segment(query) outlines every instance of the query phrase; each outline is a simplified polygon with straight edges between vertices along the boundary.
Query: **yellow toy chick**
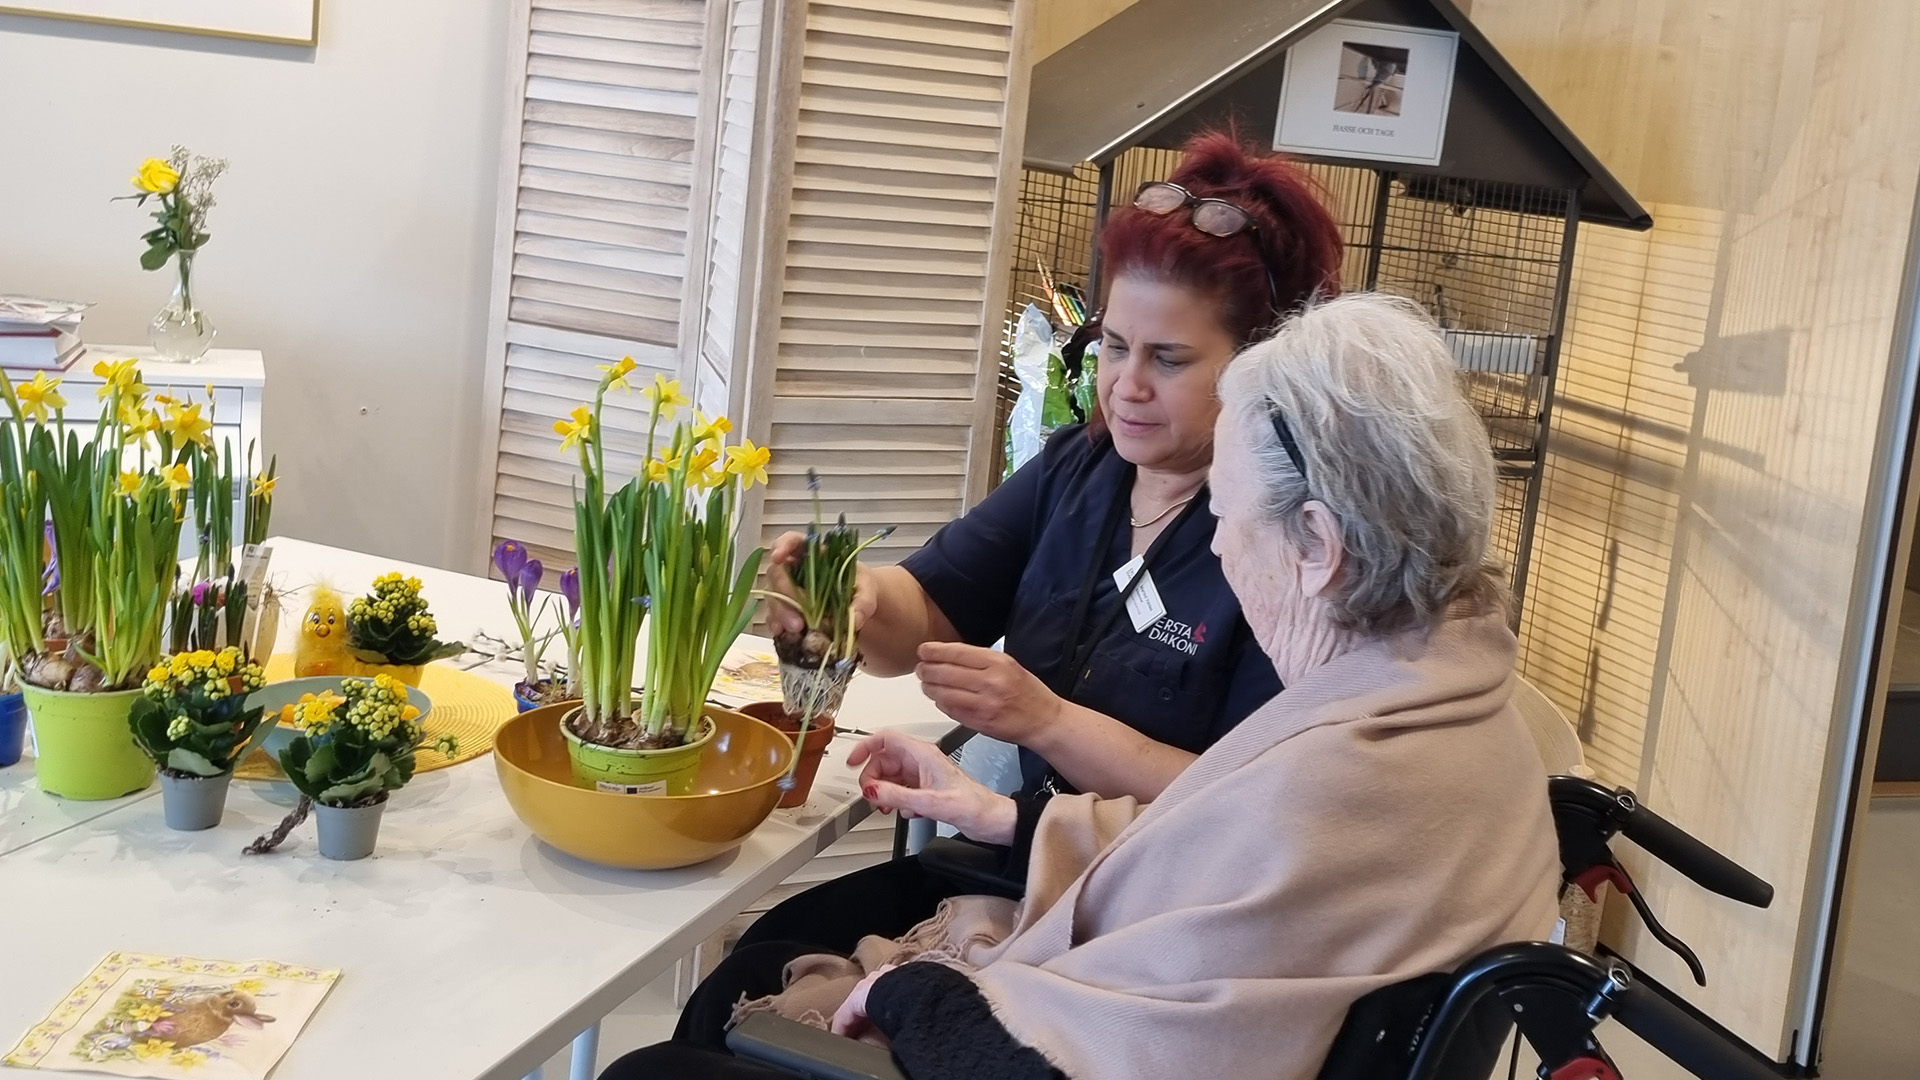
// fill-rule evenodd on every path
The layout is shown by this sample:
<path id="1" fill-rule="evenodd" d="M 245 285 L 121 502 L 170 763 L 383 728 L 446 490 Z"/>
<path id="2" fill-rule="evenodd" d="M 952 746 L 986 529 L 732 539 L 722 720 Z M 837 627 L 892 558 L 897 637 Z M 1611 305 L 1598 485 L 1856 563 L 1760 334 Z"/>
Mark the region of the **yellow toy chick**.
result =
<path id="1" fill-rule="evenodd" d="M 356 670 L 355 661 L 348 649 L 348 633 L 346 609 L 339 595 L 327 585 L 315 585 L 313 599 L 300 623 L 300 630 L 294 657 L 294 675 L 298 677 L 353 674 Z"/>

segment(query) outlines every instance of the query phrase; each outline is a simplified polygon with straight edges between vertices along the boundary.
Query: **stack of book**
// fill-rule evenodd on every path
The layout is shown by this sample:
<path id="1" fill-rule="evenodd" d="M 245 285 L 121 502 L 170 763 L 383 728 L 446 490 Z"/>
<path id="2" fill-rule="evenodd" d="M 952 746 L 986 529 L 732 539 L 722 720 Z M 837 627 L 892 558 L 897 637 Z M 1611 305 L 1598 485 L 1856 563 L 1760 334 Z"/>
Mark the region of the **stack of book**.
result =
<path id="1" fill-rule="evenodd" d="M 47 300 L 29 297 L 0 295 L 0 368 L 35 370 L 65 370 L 78 361 L 85 351 L 80 335 L 80 323 L 88 303 Z"/>

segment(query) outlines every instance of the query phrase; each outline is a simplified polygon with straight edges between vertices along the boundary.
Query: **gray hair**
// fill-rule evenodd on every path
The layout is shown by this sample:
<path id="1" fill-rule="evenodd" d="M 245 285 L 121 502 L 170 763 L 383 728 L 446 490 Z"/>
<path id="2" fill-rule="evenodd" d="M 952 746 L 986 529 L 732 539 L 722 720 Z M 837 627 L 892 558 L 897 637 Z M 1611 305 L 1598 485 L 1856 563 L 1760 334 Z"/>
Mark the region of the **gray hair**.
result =
<path id="1" fill-rule="evenodd" d="M 1303 550 L 1309 539 L 1300 510 L 1309 499 L 1324 503 L 1339 523 L 1346 558 L 1331 599 L 1334 623 L 1345 629 L 1373 635 L 1428 627 L 1463 600 L 1485 610 L 1504 606 L 1505 590 L 1486 558 L 1495 499 L 1495 469 L 1486 430 L 1460 390 L 1457 364 L 1430 318 L 1412 302 L 1383 295 L 1359 293 L 1311 305 L 1267 340 L 1249 347 L 1233 360 L 1220 385 L 1223 409 L 1232 412 L 1263 492 L 1260 511 Z M 1287 423 L 1306 471 L 1303 477 L 1281 443 L 1271 416 L 1276 408 Z"/>

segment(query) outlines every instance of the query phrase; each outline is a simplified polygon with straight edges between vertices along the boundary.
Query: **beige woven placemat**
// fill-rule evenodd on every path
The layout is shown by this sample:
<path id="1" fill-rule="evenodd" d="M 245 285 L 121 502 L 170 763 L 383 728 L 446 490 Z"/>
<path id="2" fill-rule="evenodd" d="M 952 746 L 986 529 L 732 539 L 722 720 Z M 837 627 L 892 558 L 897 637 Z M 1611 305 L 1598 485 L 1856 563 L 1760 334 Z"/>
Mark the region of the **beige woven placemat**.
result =
<path id="1" fill-rule="evenodd" d="M 433 771 L 483 755 L 492 750 L 496 731 L 517 713 L 517 705 L 512 693 L 500 684 L 439 662 L 425 667 L 420 687 L 433 704 L 423 723 L 429 742 L 446 733 L 458 738 L 458 752 L 450 758 L 429 747 L 417 751 L 416 772 Z M 254 749 L 235 770 L 234 777 L 247 780 L 282 780 L 284 775 L 276 762 L 260 749 Z M 292 678 L 292 658 L 282 654 L 271 659 L 264 670 L 268 683 Z"/>

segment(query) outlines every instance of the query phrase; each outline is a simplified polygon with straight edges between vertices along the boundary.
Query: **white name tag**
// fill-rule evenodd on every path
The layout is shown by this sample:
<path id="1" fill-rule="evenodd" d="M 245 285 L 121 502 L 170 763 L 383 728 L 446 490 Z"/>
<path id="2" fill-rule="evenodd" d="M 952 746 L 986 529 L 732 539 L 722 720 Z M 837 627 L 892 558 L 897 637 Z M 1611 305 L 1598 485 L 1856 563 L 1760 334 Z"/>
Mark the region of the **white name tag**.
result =
<path id="1" fill-rule="evenodd" d="M 1136 632 L 1142 632 L 1167 614 L 1149 573 L 1128 597 L 1126 604 L 1127 612 Z M 1144 556 L 1137 556 L 1112 574 L 1117 590 L 1124 591 L 1135 576 L 1140 574 L 1144 566 Z"/>
<path id="2" fill-rule="evenodd" d="M 1565 945 L 1567 925 L 1567 920 L 1563 917 L 1556 921 L 1556 925 L 1549 938 L 1550 944 Z"/>
<path id="3" fill-rule="evenodd" d="M 1167 613 L 1149 572 L 1142 571 L 1139 582 L 1127 599 L 1126 609 L 1136 632 L 1143 632 L 1156 623 Z"/>

